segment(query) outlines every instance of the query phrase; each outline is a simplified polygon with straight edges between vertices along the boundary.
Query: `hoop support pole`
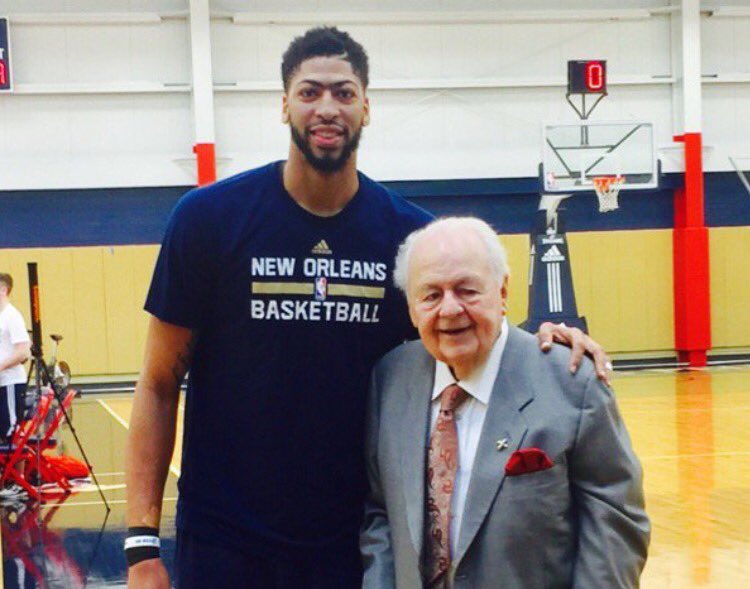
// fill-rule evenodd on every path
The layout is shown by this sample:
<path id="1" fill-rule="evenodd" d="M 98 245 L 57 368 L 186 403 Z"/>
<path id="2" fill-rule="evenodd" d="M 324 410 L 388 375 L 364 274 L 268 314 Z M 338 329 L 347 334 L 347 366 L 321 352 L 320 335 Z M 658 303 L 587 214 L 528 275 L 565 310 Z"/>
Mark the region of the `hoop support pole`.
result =
<path id="1" fill-rule="evenodd" d="M 673 273 L 674 281 L 675 346 L 680 361 L 689 362 L 691 367 L 706 366 L 707 353 L 711 346 L 709 244 L 708 230 L 705 224 L 702 159 L 702 139 L 700 133 L 686 133 L 674 139 L 684 142 L 685 164 L 685 187 L 674 191 Z"/>
<path id="2" fill-rule="evenodd" d="M 194 145 L 193 150 L 196 156 L 198 187 L 216 181 L 215 135 L 215 116 L 211 51 L 210 0 L 188 0 L 188 19 L 190 39 L 191 71 L 192 75 L 191 98 L 194 128 Z"/>
<path id="3" fill-rule="evenodd" d="M 203 186 L 215 182 L 217 177 L 216 168 L 215 145 L 212 143 L 198 143 L 192 148 L 196 156 L 197 173 L 198 181 L 198 186 Z"/>

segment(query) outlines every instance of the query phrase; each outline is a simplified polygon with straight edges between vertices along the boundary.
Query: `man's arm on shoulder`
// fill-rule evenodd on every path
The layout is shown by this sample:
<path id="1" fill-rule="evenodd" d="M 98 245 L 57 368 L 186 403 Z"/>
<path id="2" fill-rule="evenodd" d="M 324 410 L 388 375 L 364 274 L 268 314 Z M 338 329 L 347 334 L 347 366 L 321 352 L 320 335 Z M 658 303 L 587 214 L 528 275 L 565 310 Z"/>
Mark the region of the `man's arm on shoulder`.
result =
<path id="1" fill-rule="evenodd" d="M 369 492 L 366 500 L 364 521 L 360 536 L 360 546 L 364 567 L 363 589 L 395 589 L 395 575 L 389 521 L 385 506 L 384 496 L 379 473 L 378 452 L 380 396 L 377 385 L 377 367 L 372 374 L 368 402 L 365 448 L 366 465 L 369 484 Z"/>
<path id="2" fill-rule="evenodd" d="M 159 527 L 164 487 L 174 446 L 178 402 L 180 385 L 188 369 L 195 340 L 195 332 L 189 329 L 164 322 L 152 316 L 149 324 L 143 366 L 135 391 L 126 448 L 127 521 L 129 527 Z M 169 579 L 160 559 L 144 560 L 129 569 L 129 587 L 162 588 L 169 587 Z"/>
<path id="3" fill-rule="evenodd" d="M 618 410 L 612 390 L 602 384 L 592 374 L 586 386 L 576 440 L 569 466 L 575 504 L 574 512 L 578 520 L 578 548 L 574 572 L 573 589 L 621 589 L 638 587 L 640 574 L 645 563 L 650 534 L 650 524 L 644 509 L 642 474 L 640 464 L 632 449 L 629 437 Z"/>
<path id="4" fill-rule="evenodd" d="M 541 324 L 536 335 L 541 349 L 546 352 L 551 349 L 553 341 L 562 344 L 571 348 L 569 366 L 570 372 L 574 373 L 578 371 L 584 355 L 588 355 L 594 362 L 597 376 L 604 384 L 609 384 L 609 376 L 612 369 L 612 364 L 603 347 L 588 335 L 578 328 L 568 326 L 563 323 L 556 324 L 548 321 Z"/>

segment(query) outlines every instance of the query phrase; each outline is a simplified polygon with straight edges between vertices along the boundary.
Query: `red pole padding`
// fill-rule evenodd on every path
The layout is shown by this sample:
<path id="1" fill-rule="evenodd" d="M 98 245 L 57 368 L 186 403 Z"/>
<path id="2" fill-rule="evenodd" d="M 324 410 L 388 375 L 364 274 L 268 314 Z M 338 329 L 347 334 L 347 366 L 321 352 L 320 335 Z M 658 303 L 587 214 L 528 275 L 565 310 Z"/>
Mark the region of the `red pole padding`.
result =
<path id="1" fill-rule="evenodd" d="M 700 133 L 687 133 L 677 139 L 685 142 L 685 187 L 674 192 L 674 218 L 673 251 L 675 333 L 675 345 L 680 361 L 685 361 L 695 367 L 706 365 L 707 352 L 711 347 L 709 247 L 708 229 L 705 225 L 702 160 L 702 142 Z"/>
<path id="2" fill-rule="evenodd" d="M 198 185 L 201 186 L 216 182 L 216 168 L 215 145 L 212 143 L 198 143 L 192 148 L 197 157 L 197 165 Z"/>

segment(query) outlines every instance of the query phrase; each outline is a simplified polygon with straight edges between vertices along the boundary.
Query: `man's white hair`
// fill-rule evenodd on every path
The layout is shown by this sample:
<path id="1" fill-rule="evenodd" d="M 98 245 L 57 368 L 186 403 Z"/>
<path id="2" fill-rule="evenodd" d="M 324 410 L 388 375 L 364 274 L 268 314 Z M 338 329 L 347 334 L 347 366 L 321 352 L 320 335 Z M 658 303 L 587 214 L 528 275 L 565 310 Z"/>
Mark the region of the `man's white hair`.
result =
<path id="1" fill-rule="evenodd" d="M 469 231 L 474 232 L 481 240 L 487 248 L 488 260 L 493 272 L 501 285 L 510 272 L 507 260 L 507 253 L 498 236 L 488 224 L 479 218 L 471 217 L 448 217 L 436 220 L 424 227 L 411 233 L 399 247 L 395 262 L 393 275 L 395 285 L 408 296 L 408 273 L 411 254 L 414 246 L 421 238 L 437 230 L 444 229 L 465 233 Z"/>

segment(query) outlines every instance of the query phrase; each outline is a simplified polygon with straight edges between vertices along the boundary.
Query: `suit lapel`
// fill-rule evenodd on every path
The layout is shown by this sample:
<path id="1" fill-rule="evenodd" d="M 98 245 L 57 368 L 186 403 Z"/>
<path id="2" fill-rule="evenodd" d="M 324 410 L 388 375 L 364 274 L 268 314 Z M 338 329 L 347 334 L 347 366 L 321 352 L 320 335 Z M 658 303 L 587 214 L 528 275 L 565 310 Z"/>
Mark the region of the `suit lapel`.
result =
<path id="1" fill-rule="evenodd" d="M 521 446 L 528 427 L 520 411 L 534 398 L 523 368 L 524 360 L 523 346 L 516 333 L 518 328 L 510 326 L 509 334 L 497 378 L 494 385 L 481 433 L 468 490 L 456 552 L 452 560 L 454 567 L 458 565 L 486 517 L 505 477 L 504 468 L 509 456 Z M 498 449 L 505 441 L 507 447 Z"/>
<path id="2" fill-rule="evenodd" d="M 412 541 L 417 553 L 421 554 L 423 538 L 425 490 L 425 467 L 429 430 L 430 398 L 434 380 L 434 359 L 420 346 L 420 357 L 414 362 L 407 388 L 407 401 L 402 424 L 402 471 L 407 519 Z"/>

